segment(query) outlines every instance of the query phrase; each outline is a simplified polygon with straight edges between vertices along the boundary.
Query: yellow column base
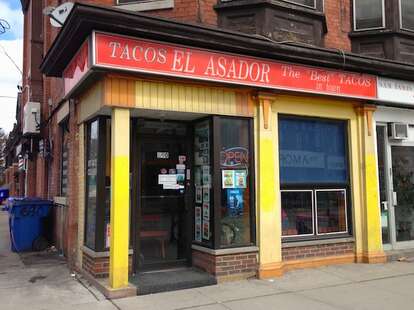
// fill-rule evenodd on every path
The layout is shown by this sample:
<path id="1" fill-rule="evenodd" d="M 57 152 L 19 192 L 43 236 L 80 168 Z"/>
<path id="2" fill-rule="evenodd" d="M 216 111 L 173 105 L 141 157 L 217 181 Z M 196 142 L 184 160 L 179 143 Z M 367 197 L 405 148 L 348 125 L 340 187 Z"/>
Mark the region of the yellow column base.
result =
<path id="1" fill-rule="evenodd" d="M 356 262 L 358 263 L 377 264 L 381 263 L 385 263 L 387 262 L 387 258 L 386 254 L 382 251 L 374 253 L 365 253 L 357 254 L 356 257 Z"/>
<path id="2" fill-rule="evenodd" d="M 272 278 L 279 277 L 283 276 L 284 270 L 284 264 L 282 263 L 270 263 L 266 264 L 260 264 L 258 272 L 258 278 L 261 279 L 267 279 Z"/>

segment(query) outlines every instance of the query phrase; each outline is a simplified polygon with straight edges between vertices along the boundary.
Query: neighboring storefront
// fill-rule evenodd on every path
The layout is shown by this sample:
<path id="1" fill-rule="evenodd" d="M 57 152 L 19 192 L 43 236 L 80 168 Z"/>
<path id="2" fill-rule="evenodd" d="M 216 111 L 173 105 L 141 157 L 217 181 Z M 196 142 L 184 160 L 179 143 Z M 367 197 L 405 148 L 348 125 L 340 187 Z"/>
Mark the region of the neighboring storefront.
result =
<path id="1" fill-rule="evenodd" d="M 399 249 L 414 248 L 414 162 L 414 109 L 414 83 L 406 81 L 382 78 L 378 78 L 378 98 L 381 102 L 375 114 L 377 145 L 381 217 L 382 239 L 385 249 Z"/>
<path id="2" fill-rule="evenodd" d="M 78 26 L 85 38 L 76 42 L 76 54 L 65 50 L 64 45 L 70 33 L 67 29 L 83 8 L 77 4 L 42 66 L 46 74 L 64 77 L 66 98 L 75 109 L 78 150 L 78 267 L 95 277 L 109 277 L 110 288 L 125 288 L 128 284 L 128 273 L 184 265 L 201 268 L 221 281 L 257 276 L 261 278 L 277 276 L 290 269 L 336 263 L 355 262 L 383 262 L 385 258 L 381 242 L 373 114 L 377 108 L 370 103 L 377 99 L 377 78 L 372 75 L 280 62 L 271 57 L 259 58 L 217 50 L 201 48 L 203 44 L 185 45 L 176 37 L 162 38 L 134 36 L 129 32 L 105 33 L 100 25 Z M 88 7 L 88 14 L 108 14 L 106 10 Z M 124 12 L 125 17 L 141 18 Z"/>

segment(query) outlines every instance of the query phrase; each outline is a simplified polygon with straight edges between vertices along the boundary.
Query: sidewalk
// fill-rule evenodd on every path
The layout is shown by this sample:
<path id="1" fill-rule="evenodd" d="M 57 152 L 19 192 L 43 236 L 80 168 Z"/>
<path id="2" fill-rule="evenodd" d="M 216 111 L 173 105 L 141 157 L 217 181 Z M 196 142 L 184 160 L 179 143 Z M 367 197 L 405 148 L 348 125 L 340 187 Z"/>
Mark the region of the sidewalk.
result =
<path id="1" fill-rule="evenodd" d="M 162 310 L 185 309 L 212 310 L 261 310 L 276 309 L 287 310 L 292 309 L 321 310 L 344 309 L 414 309 L 414 262 L 409 261 L 375 265 L 355 264 L 327 267 L 289 272 L 279 279 L 267 280 L 254 280 L 226 283 L 208 287 L 120 299 L 111 301 L 106 300 L 95 290 L 84 285 L 71 276 L 65 264 L 58 261 L 52 262 L 30 264 L 9 250 L 8 240 L 7 213 L 0 213 L 0 309 L 63 310 L 69 309 L 118 310 Z"/>
<path id="2" fill-rule="evenodd" d="M 45 257 L 35 253 L 30 253 L 19 256 L 18 254 L 11 252 L 10 248 L 9 237 L 8 216 L 7 212 L 0 211 L 0 310 L 19 310 L 28 309 L 32 310 L 45 309 L 63 310 L 68 309 L 116 309 L 109 300 L 107 302 L 101 294 L 92 288 L 87 288 L 75 278 L 72 277 L 63 259 L 56 256 L 58 255 Z"/>

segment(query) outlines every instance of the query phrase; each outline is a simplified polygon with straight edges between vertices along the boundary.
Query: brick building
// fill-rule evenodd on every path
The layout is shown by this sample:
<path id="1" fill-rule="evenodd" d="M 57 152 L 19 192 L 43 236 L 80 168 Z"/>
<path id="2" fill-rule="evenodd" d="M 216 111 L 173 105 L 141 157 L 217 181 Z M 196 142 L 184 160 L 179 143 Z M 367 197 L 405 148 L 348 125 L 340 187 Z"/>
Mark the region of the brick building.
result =
<path id="1" fill-rule="evenodd" d="M 94 278 L 110 277 L 107 293 L 127 287 L 129 272 L 134 282 L 142 271 L 178 266 L 196 266 L 220 281 L 257 276 L 262 278 L 278 275 L 289 269 L 345 262 L 377 262 L 385 260 L 384 248 L 397 248 L 402 240 L 407 247 L 414 238 L 411 217 L 389 214 L 384 205 L 392 204 L 391 177 L 380 170 L 389 164 L 375 152 L 382 148 L 404 161 L 409 157 L 411 101 L 399 101 L 384 88 L 403 96 L 412 89 L 411 19 L 403 13 L 413 8 L 406 1 L 295 0 L 287 1 L 253 0 L 225 1 L 205 0 L 164 0 L 142 1 L 113 0 L 77 1 L 62 27 L 53 27 L 43 9 L 62 5 L 65 1 L 22 1 L 24 16 L 24 48 L 23 83 L 18 102 L 17 122 L 8 142 L 7 179 L 12 195 L 45 197 L 54 200 L 55 245 L 64 253 L 72 267 Z M 407 139 L 385 140 L 389 120 L 398 119 L 403 113 Z M 25 132 L 25 105 L 40 102 L 39 117 L 36 132 Z M 369 1 L 378 6 L 381 10 L 366 10 Z M 407 190 L 396 186 L 394 192 Z"/>

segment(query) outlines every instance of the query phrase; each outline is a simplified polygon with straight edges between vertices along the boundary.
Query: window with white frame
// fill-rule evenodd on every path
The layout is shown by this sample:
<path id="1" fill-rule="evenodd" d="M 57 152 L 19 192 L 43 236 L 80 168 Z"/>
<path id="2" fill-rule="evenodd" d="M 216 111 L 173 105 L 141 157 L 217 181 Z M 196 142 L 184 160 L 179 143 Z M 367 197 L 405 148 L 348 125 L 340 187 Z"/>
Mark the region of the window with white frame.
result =
<path id="1" fill-rule="evenodd" d="M 385 27 L 384 8 L 384 0 L 354 0 L 354 30 L 363 30 L 376 29 Z"/>
<path id="2" fill-rule="evenodd" d="M 349 234 L 349 205 L 347 195 L 349 188 L 349 178 L 347 148 L 347 122 L 343 121 L 282 115 L 279 119 L 279 159 L 280 167 L 282 236 L 286 238 L 315 238 L 323 236 Z"/>
<path id="3" fill-rule="evenodd" d="M 414 31 L 414 1 L 412 0 L 400 0 L 400 9 L 401 27 L 402 29 Z"/>
<path id="4" fill-rule="evenodd" d="M 136 11 L 149 11 L 154 10 L 169 9 L 174 8 L 174 0 L 116 0 L 116 4 L 120 8 L 127 10 Z"/>
<path id="5" fill-rule="evenodd" d="M 140 2 L 140 0 L 117 0 L 117 4 L 127 4 Z M 142 0 L 141 1 L 142 3 Z"/>
<path id="6" fill-rule="evenodd" d="M 289 2 L 300 5 L 313 8 L 316 8 L 316 0 L 284 0 L 285 2 Z"/>

